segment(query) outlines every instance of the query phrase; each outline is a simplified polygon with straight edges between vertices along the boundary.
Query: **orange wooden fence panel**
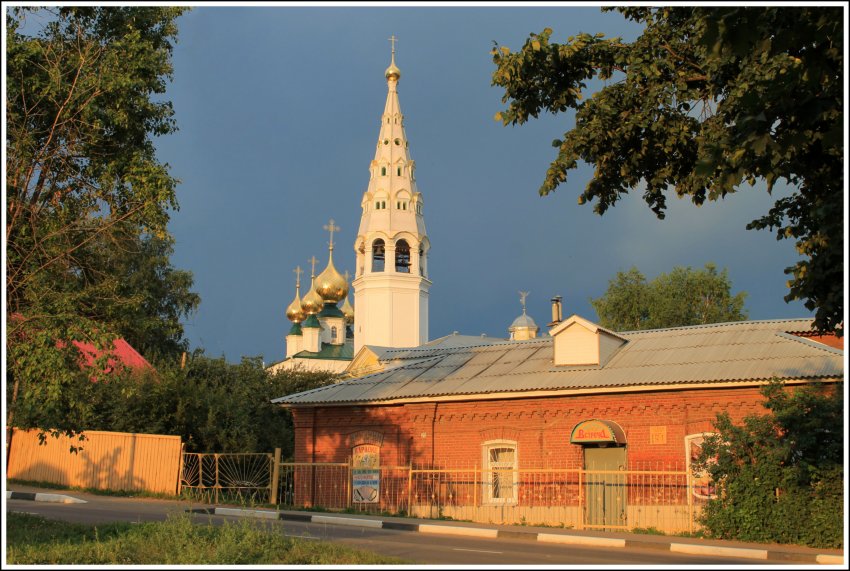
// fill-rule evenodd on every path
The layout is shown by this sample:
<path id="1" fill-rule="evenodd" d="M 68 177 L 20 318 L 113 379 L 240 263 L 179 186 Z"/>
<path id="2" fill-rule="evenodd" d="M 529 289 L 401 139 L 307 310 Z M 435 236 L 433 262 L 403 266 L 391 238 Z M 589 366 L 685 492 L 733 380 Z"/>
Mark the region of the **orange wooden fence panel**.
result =
<path id="1" fill-rule="evenodd" d="M 38 430 L 27 431 L 14 429 L 8 460 L 7 478 L 54 483 L 62 486 L 114 490 L 141 490 L 173 494 L 177 493 L 181 452 L 181 440 L 179 436 L 92 431 L 85 432 L 86 440 L 80 441 L 63 436 L 56 438 L 48 435 L 44 445 L 39 445 Z M 76 453 L 69 452 L 72 445 L 83 448 Z"/>

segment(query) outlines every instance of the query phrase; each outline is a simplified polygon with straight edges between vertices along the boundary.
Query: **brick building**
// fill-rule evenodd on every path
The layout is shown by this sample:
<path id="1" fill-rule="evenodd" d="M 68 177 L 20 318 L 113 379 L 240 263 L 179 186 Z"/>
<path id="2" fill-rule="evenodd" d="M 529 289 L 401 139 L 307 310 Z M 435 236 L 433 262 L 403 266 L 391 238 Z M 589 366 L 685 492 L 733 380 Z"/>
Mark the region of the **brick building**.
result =
<path id="1" fill-rule="evenodd" d="M 548 337 L 515 340 L 454 336 L 411 349 L 361 348 L 349 370 L 370 372 L 330 386 L 280 398 L 274 401 L 292 410 L 295 428 L 295 462 L 346 463 L 364 454 L 374 466 L 427 466 L 438 468 L 466 466 L 486 474 L 472 501 L 481 506 L 522 504 L 522 486 L 516 484 L 522 470 L 551 468 L 619 471 L 662 467 L 684 470 L 719 412 L 728 412 L 735 422 L 750 414 L 764 412 L 759 388 L 776 377 L 790 386 L 819 381 L 834 383 L 843 380 L 843 351 L 808 336 L 809 319 L 751 321 L 621 333 L 610 331 L 576 315 L 554 324 Z"/>

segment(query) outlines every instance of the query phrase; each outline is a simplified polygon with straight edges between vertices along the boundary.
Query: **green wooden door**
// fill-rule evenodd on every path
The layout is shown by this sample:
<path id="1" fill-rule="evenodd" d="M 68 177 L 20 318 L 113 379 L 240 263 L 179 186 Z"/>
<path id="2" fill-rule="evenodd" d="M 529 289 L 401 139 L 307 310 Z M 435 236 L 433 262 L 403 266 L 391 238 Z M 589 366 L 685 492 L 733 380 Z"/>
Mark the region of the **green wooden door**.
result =
<path id="1" fill-rule="evenodd" d="M 627 526 L 626 514 L 627 510 L 626 463 L 626 447 L 593 448 L 587 446 L 584 450 L 585 470 L 587 470 L 585 491 L 586 495 L 585 511 L 586 515 L 585 526 L 597 529 L 622 529 Z M 594 471 L 610 471 L 615 473 L 594 473 Z"/>

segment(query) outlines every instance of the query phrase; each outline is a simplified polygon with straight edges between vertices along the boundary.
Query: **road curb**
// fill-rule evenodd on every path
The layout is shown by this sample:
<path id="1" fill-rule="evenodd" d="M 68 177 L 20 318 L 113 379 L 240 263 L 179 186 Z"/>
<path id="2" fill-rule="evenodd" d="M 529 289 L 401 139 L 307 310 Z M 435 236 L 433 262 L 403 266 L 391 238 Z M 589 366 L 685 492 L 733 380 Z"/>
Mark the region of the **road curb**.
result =
<path id="1" fill-rule="evenodd" d="M 443 524 L 422 524 L 327 515 L 294 514 L 268 510 L 254 510 L 216 507 L 205 510 L 186 510 L 221 515 L 297 521 L 307 523 L 320 523 L 423 533 L 436 533 L 477 537 L 518 539 L 558 544 L 613 548 L 635 547 L 656 549 L 679 553 L 765 560 L 780 560 L 831 565 L 844 565 L 844 555 L 822 554 L 814 553 L 808 554 L 774 550 L 675 542 L 643 541 L 639 539 L 620 539 L 616 538 L 505 530 L 468 526 L 458 526 Z"/>
<path id="2" fill-rule="evenodd" d="M 59 503 L 87 503 L 87 501 L 70 496 L 59 494 L 42 493 L 22 492 L 7 491 L 6 496 L 7 499 L 13 499 L 35 501 Z"/>

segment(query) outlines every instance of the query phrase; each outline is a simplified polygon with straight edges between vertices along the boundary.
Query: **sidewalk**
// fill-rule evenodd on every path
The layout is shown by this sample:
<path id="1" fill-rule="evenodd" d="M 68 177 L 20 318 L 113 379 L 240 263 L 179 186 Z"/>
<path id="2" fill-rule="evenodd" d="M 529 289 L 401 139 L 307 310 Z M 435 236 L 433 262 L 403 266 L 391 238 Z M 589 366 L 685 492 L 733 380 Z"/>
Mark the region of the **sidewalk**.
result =
<path id="1" fill-rule="evenodd" d="M 542 527 L 502 525 L 396 517 L 265 509 L 251 509 L 239 507 L 210 506 L 186 510 L 196 513 L 329 524 L 413 532 L 473 536 L 481 538 L 510 539 L 607 548 L 634 548 L 655 549 L 681 553 L 746 558 L 768 562 L 809 563 L 844 566 L 843 549 L 818 549 L 790 545 L 768 544 L 617 532 L 589 531 Z M 15 491 L 7 491 L 7 498 L 28 499 L 39 501 L 85 502 L 91 495 L 70 491 L 44 490 L 29 486 L 12 485 Z M 145 498 L 123 498 L 133 501 L 171 501 Z"/>

